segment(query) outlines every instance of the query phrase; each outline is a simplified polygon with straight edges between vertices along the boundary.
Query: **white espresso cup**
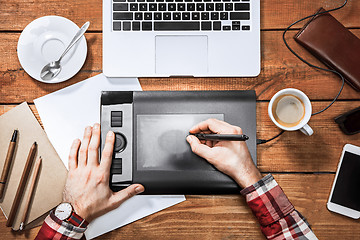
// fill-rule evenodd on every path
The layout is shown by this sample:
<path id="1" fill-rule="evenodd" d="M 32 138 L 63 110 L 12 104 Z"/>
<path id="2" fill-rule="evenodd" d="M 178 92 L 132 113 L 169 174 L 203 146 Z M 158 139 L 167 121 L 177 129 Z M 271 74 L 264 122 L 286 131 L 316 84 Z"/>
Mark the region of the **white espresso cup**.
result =
<path id="1" fill-rule="evenodd" d="M 275 94 L 271 99 L 268 108 L 268 112 L 269 116 L 275 125 L 281 129 L 288 131 L 294 131 L 299 130 L 308 136 L 312 136 L 313 132 L 312 128 L 307 124 L 309 121 L 312 114 L 312 108 L 311 103 L 308 97 L 301 91 L 297 89 L 292 88 L 288 88 L 280 91 Z M 287 124 L 281 124 L 279 117 L 274 117 L 274 109 L 279 103 L 280 99 L 284 98 L 286 96 L 291 96 L 289 97 L 295 96 L 301 102 L 304 109 L 303 115 L 301 119 L 291 126 L 283 126 Z M 281 104 L 287 104 L 286 102 Z M 290 104 L 292 103 L 287 103 Z"/>

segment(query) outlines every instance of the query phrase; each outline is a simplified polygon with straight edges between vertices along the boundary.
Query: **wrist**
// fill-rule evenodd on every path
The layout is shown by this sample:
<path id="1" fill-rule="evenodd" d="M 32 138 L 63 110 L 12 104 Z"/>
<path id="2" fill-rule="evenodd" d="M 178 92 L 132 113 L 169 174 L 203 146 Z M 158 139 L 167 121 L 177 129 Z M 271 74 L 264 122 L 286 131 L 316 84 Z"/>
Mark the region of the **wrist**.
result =
<path id="1" fill-rule="evenodd" d="M 263 178 L 261 174 L 255 166 L 254 165 L 254 169 L 252 169 L 249 171 L 239 173 L 241 174 L 234 178 L 235 181 L 240 187 L 245 188 L 246 188 L 254 184 Z"/>

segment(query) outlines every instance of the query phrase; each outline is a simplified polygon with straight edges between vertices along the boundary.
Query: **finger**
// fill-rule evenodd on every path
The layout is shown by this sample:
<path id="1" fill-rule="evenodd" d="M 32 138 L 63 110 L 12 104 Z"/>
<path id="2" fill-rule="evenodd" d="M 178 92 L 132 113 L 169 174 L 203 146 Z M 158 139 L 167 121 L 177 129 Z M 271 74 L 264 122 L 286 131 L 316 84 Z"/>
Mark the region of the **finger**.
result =
<path id="1" fill-rule="evenodd" d="M 97 123 L 93 126 L 92 130 L 92 134 L 88 150 L 88 157 L 87 164 L 91 166 L 98 166 L 99 164 L 99 155 L 100 137 L 100 125 Z"/>
<path id="2" fill-rule="evenodd" d="M 81 143 L 78 159 L 78 166 L 86 166 L 87 162 L 88 148 L 92 132 L 92 128 L 89 126 L 85 128 L 83 139 Z"/>
<path id="3" fill-rule="evenodd" d="M 102 153 L 100 165 L 103 168 L 104 172 L 109 173 L 112 161 L 113 151 L 115 139 L 115 134 L 111 131 L 109 131 L 106 136 L 105 144 Z"/>
<path id="4" fill-rule="evenodd" d="M 144 188 L 141 184 L 134 184 L 121 191 L 114 193 L 111 198 L 110 201 L 113 207 L 115 207 L 115 208 L 119 206 L 124 202 L 134 196 L 143 192 L 144 192 L 145 189 Z"/>
<path id="5" fill-rule="evenodd" d="M 211 131 L 212 133 L 221 134 L 219 133 L 226 134 L 242 134 L 241 128 L 231 125 L 230 124 L 220 120 L 214 119 L 209 119 L 207 120 L 202 122 L 190 129 L 190 133 L 195 133 L 200 132 Z"/>
<path id="6" fill-rule="evenodd" d="M 211 153 L 211 149 L 210 147 L 206 145 L 201 143 L 199 139 L 192 135 L 189 135 L 186 139 L 190 145 L 193 152 L 199 156 L 204 158 L 207 159 L 209 158 Z"/>
<path id="7" fill-rule="evenodd" d="M 69 157 L 68 161 L 69 171 L 74 170 L 76 167 L 77 169 L 78 161 L 78 152 L 81 142 L 79 139 L 75 139 L 72 144 L 72 145 L 70 149 Z"/>

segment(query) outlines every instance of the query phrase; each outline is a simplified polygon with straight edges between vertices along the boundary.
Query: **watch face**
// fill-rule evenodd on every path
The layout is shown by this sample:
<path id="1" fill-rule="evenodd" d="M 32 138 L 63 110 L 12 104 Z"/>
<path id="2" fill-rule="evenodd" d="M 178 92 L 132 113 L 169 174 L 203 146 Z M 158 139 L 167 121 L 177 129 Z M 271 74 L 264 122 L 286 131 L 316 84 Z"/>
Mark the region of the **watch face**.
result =
<path id="1" fill-rule="evenodd" d="M 60 206 L 59 204 L 55 210 L 55 216 L 61 220 L 64 220 L 70 217 L 71 214 L 73 209 L 70 203 L 61 203 Z"/>

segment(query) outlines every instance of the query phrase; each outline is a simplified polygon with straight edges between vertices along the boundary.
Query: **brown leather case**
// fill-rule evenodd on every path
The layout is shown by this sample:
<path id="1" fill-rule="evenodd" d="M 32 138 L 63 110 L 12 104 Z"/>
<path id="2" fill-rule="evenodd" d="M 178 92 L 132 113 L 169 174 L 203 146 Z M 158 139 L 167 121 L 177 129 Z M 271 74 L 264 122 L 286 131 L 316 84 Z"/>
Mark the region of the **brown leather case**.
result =
<path id="1" fill-rule="evenodd" d="M 311 18 L 304 26 L 294 37 L 295 40 L 326 65 L 342 74 L 348 84 L 358 91 L 360 91 L 360 39 L 358 38 L 333 17 L 330 13 L 324 13 Z M 316 13 L 325 11 L 322 7 Z"/>

